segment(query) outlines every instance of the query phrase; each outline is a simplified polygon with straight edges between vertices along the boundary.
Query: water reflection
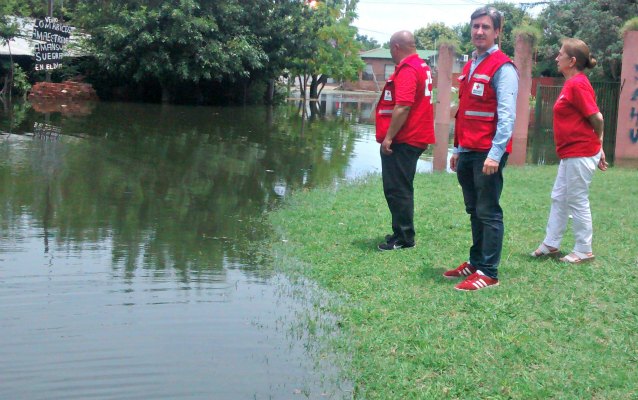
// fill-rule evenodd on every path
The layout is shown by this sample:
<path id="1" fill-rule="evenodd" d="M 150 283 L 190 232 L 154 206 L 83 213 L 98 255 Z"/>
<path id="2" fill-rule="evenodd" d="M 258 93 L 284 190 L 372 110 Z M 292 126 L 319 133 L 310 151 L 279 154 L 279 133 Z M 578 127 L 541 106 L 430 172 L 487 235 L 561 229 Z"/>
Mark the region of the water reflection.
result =
<path id="1" fill-rule="evenodd" d="M 312 308 L 299 297 L 288 295 L 296 287 L 274 272 L 265 240 L 271 234 L 263 216 L 294 191 L 348 180 L 380 170 L 379 148 L 373 132 L 373 99 L 334 94 L 321 100 L 318 114 L 299 113 L 304 104 L 275 108 L 210 108 L 108 103 L 93 103 L 87 112 L 40 112 L 27 103 L 12 105 L 0 115 L 0 143 L 0 358 L 0 398 L 196 398 L 234 399 L 291 398 L 296 395 L 313 398 L 349 397 L 349 386 L 328 359 L 307 353 L 313 341 L 302 328 L 291 333 L 299 315 Z M 426 153 L 418 165 L 419 172 L 432 171 L 431 153 Z"/>
<path id="2" fill-rule="evenodd" d="M 56 238 L 62 241 L 81 241 L 88 236 L 95 240 L 109 239 L 113 241 L 113 264 L 131 269 L 137 266 L 153 265 L 157 270 L 170 266 L 185 271 L 223 265 L 223 257 L 253 259 L 241 255 L 249 250 L 248 244 L 263 236 L 263 226 L 254 220 L 292 190 L 327 183 L 344 176 L 356 141 L 361 132 L 353 129 L 341 119 L 306 125 L 305 134 L 300 134 L 300 120 L 290 117 L 285 109 L 274 112 L 262 108 L 225 110 L 220 109 L 164 108 L 142 105 L 99 104 L 99 110 L 84 118 L 64 118 L 55 114 L 50 117 L 49 125 L 58 126 L 65 135 L 84 135 L 88 140 L 31 141 L 22 143 L 25 159 L 15 160 L 16 150 L 9 139 L 2 148 L 5 186 L 21 188 L 4 204 L 15 209 L 7 216 L 26 209 L 45 225 L 57 228 Z M 37 122 L 28 120 L 21 125 L 25 133 Z M 25 187 L 23 181 L 39 183 Z"/>
<path id="3" fill-rule="evenodd" d="M 264 213 L 279 204 L 290 192 L 345 179 L 358 139 L 368 133 L 341 118 L 306 121 L 296 116 L 294 107 L 225 109 L 98 103 L 91 114 L 37 113 L 29 107 L 3 114 L 1 129 L 12 134 L 0 136 L 0 187 L 1 227 L 0 266 L 2 307 L 0 353 L 2 357 L 0 398 L 271 398 L 289 398 L 296 392 L 314 398 L 347 395 L 348 385 L 339 380 L 335 367 L 315 370 L 316 359 L 307 354 L 308 342 L 287 336 L 295 315 L 305 311 L 298 298 L 281 297 L 280 290 L 290 285 L 272 270 L 264 240 L 270 233 L 263 221 Z"/>

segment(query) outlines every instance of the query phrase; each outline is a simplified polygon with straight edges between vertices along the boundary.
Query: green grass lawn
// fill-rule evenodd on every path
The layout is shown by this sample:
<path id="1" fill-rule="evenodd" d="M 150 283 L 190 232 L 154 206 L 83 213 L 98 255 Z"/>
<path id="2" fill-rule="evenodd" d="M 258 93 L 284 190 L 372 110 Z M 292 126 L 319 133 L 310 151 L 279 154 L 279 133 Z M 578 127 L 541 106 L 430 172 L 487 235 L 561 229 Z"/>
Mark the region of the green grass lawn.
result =
<path id="1" fill-rule="evenodd" d="M 556 166 L 506 168 L 502 199 L 506 231 L 498 287 L 475 292 L 459 292 L 452 288 L 457 281 L 442 278 L 442 272 L 467 260 L 471 240 L 469 217 L 465 214 L 460 187 L 454 174 L 419 174 L 415 181 L 417 246 L 412 249 L 380 253 L 375 247 L 391 229 L 389 212 L 384 199 L 379 175 L 336 189 L 319 189 L 295 194 L 286 206 L 272 215 L 271 221 L 279 237 L 275 248 L 289 273 L 302 273 L 341 300 L 328 310 L 338 318 L 343 346 L 334 343 L 334 351 L 349 351 L 348 371 L 355 387 L 355 398 L 380 399 L 638 399 L 638 171 L 617 169 L 595 173 L 590 196 L 594 222 L 594 261 L 579 265 L 567 265 L 552 259 L 536 260 L 527 255 L 543 240 Z M 570 226 L 561 251 L 569 252 L 574 244 Z"/>

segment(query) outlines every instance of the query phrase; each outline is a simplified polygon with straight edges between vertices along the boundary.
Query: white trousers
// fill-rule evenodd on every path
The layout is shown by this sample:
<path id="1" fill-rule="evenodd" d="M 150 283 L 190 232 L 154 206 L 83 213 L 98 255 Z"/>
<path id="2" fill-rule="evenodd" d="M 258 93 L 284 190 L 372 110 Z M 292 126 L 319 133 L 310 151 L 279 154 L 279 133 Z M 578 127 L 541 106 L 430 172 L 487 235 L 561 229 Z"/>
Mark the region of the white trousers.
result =
<path id="1" fill-rule="evenodd" d="M 572 225 L 575 241 L 573 251 L 588 253 L 592 251 L 592 241 L 593 233 L 592 220 L 589 199 L 589 188 L 594 172 L 601 157 L 601 153 L 591 157 L 566 158 L 560 161 L 557 175 L 551 195 L 552 203 L 546 230 L 545 245 L 559 249 L 570 215 L 573 217 Z"/>

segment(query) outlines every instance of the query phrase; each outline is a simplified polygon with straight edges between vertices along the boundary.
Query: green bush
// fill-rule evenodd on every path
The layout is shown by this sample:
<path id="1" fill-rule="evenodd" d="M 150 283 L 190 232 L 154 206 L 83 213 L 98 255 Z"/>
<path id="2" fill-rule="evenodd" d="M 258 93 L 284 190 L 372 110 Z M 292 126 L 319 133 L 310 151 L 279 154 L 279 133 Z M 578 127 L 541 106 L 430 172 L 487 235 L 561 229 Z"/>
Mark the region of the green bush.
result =
<path id="1" fill-rule="evenodd" d="M 638 17 L 634 17 L 626 22 L 622 28 L 620 32 L 622 37 L 626 32 L 633 31 L 638 31 Z"/>
<path id="2" fill-rule="evenodd" d="M 13 95 L 21 96 L 25 96 L 31 88 L 31 84 L 29 83 L 28 78 L 26 73 L 18 64 L 14 64 L 13 77 L 13 82 L 12 91 Z"/>

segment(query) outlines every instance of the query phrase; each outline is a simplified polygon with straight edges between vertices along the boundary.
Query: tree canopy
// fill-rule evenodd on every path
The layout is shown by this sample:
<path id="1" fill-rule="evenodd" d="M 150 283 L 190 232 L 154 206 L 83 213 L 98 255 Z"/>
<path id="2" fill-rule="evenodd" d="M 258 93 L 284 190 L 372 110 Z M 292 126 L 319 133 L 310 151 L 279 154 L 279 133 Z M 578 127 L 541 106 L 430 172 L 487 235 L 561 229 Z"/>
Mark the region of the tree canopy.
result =
<path id="1" fill-rule="evenodd" d="M 434 22 L 426 25 L 425 27 L 417 29 L 414 33 L 417 49 L 428 50 L 432 50 L 437 48 L 441 41 L 452 42 L 458 45 L 459 39 L 455 31 L 451 28 L 440 22 Z"/>
<path id="2" fill-rule="evenodd" d="M 375 49 L 381 47 L 377 40 L 366 35 L 361 35 L 357 33 L 355 36 L 355 40 L 360 44 L 361 49 L 365 51 Z"/>
<path id="3" fill-rule="evenodd" d="M 499 39 L 501 50 L 510 56 L 514 55 L 515 38 L 513 32 L 517 27 L 530 25 L 534 22 L 532 17 L 522 8 L 514 4 L 503 2 L 495 2 L 488 5 L 495 8 L 501 12 L 503 16 L 503 23 Z"/>
<path id="4" fill-rule="evenodd" d="M 601 0 L 597 1 L 581 0 L 565 0 L 549 4 L 539 15 L 538 22 L 543 32 L 543 40 L 540 47 L 538 64 L 536 68 L 538 73 L 547 74 L 553 74 L 555 70 L 554 65 L 554 59 L 560 48 L 560 40 L 565 37 L 573 37 L 581 39 L 588 44 L 593 56 L 598 60 L 598 65 L 591 73 L 598 79 L 619 80 L 622 58 L 623 41 L 619 32 L 624 22 L 638 15 L 638 3 L 633 1 Z"/>
<path id="5" fill-rule="evenodd" d="M 500 39 L 500 47 L 507 55 L 514 56 L 515 30 L 522 27 L 532 27 L 542 31 L 542 38 L 538 47 L 537 62 L 533 73 L 538 74 L 559 76 L 554 60 L 559 49 L 561 39 L 567 37 L 579 38 L 588 44 L 594 57 L 599 61 L 598 65 L 590 74 L 598 80 L 618 80 L 620 76 L 623 43 L 620 33 L 620 29 L 626 21 L 638 14 L 638 3 L 633 1 L 601 0 L 597 1 L 581 0 L 560 0 L 549 3 L 537 18 L 532 17 L 523 6 L 499 1 L 487 4 L 503 13 L 503 23 Z M 474 48 L 471 42 L 471 31 L 469 21 L 449 29 L 441 23 L 431 23 L 415 31 L 418 47 L 423 48 L 432 48 L 434 40 L 450 35 L 458 41 L 459 53 L 469 54 Z"/>
<path id="6" fill-rule="evenodd" d="M 87 75 L 87 80 L 106 90 L 119 86 L 140 94 L 143 99 L 151 98 L 166 101 L 177 101 L 186 93 L 209 99 L 223 97 L 236 99 L 240 96 L 263 89 L 266 84 L 271 92 L 275 81 L 280 76 L 295 76 L 312 97 L 318 97 L 329 76 L 337 81 L 356 79 L 363 65 L 358 52 L 380 46 L 377 41 L 359 33 L 353 25 L 358 0 L 67 0 L 55 11 L 58 17 L 87 33 L 87 49 L 94 56 L 78 69 Z M 600 65 L 591 73 L 599 79 L 618 80 L 620 76 L 622 44 L 619 30 L 625 21 L 638 14 L 638 4 L 634 1 L 600 0 L 560 0 L 549 3 L 536 19 L 522 6 L 500 1 L 487 4 L 500 10 L 505 17 L 500 39 L 501 49 L 511 57 L 514 52 L 514 30 L 522 26 L 538 27 L 543 33 L 536 58 L 535 74 L 557 75 L 553 61 L 562 37 L 576 37 L 586 41 Z M 468 14 L 468 22 L 450 28 L 439 22 L 430 23 L 414 32 L 418 49 L 432 49 L 443 41 L 456 43 L 459 53 L 466 54 L 473 50 Z M 27 16 L 41 18 L 47 14 L 46 2 L 41 0 L 3 0 L 0 4 L 0 40 L 6 41 L 17 34 L 16 27 L 9 16 Z"/>
<path id="7" fill-rule="evenodd" d="M 329 2 L 309 2 L 294 0 L 257 0 L 249 2 L 238 0 L 146 0 L 142 1 L 122 0 L 88 0 L 77 4 L 76 20 L 90 35 L 89 45 L 101 68 L 114 79 L 131 80 L 138 83 L 155 82 L 162 88 L 162 101 L 170 101 L 175 88 L 186 83 L 200 88 L 210 82 L 230 82 L 245 89 L 257 80 L 271 81 L 290 70 L 295 75 L 310 77 L 312 96 L 329 76 L 337 80 L 355 78 L 362 65 L 358 54 L 360 46 L 356 39 L 356 29 L 351 25 L 357 0 L 336 0 Z"/>
<path id="8" fill-rule="evenodd" d="M 237 79 L 250 76 L 251 72 L 263 68 L 268 57 L 257 36 L 247 27 L 245 9 L 239 2 L 229 1 L 199 2 L 195 0 L 161 1 L 134 1 L 118 0 L 106 2 L 97 0 L 84 2 L 79 6 L 80 22 L 90 35 L 89 45 L 103 69 L 114 77 L 131 79 L 139 83 L 149 79 L 156 80 L 162 90 L 162 101 L 169 101 L 171 92 L 182 82 L 197 82 L 209 80 Z"/>
<path id="9" fill-rule="evenodd" d="M 18 25 L 10 18 L 13 16 L 20 16 L 25 14 L 28 10 L 23 2 L 19 0 L 3 0 L 0 4 L 0 41 L 7 41 L 15 37 L 18 31 Z"/>
<path id="10" fill-rule="evenodd" d="M 358 0 L 334 0 L 330 2 L 317 2 L 315 6 L 304 9 L 297 20 L 299 30 L 295 39 L 303 45 L 295 48 L 296 51 L 290 60 L 291 70 L 299 79 L 303 94 L 308 86 L 310 98 L 317 98 L 329 77 L 339 81 L 347 79 L 356 80 L 359 72 L 364 65 L 359 55 L 362 45 L 356 40 L 357 30 L 352 25 Z"/>

